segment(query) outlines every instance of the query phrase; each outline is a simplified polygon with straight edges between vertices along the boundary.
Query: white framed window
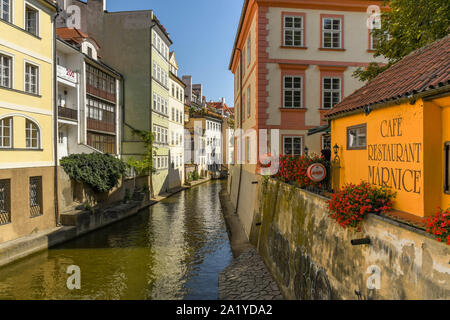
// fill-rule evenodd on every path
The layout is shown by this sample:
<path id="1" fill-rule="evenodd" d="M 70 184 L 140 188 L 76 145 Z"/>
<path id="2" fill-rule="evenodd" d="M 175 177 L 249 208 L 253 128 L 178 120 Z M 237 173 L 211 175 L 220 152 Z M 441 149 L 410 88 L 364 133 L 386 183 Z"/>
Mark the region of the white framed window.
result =
<path id="1" fill-rule="evenodd" d="M 39 10 L 36 9 L 27 4 L 25 7 L 25 30 L 32 34 L 36 35 L 37 37 L 39 34 Z"/>
<path id="2" fill-rule="evenodd" d="M 247 89 L 247 117 L 250 117 L 251 113 L 251 89 L 250 85 Z"/>
<path id="3" fill-rule="evenodd" d="M 323 43 L 322 44 L 323 48 L 342 49 L 342 18 L 323 18 L 322 23 L 322 39 Z"/>
<path id="4" fill-rule="evenodd" d="M 329 134 L 325 134 L 321 136 L 322 140 L 322 148 L 323 150 L 328 149 L 326 150 L 331 150 L 331 136 Z"/>
<path id="5" fill-rule="evenodd" d="M 445 166 L 444 171 L 445 169 L 444 176 L 444 191 L 446 194 L 450 194 L 450 142 L 446 142 L 445 145 Z"/>
<path id="6" fill-rule="evenodd" d="M 303 138 L 300 136 L 284 136 L 283 139 L 283 151 L 284 155 L 293 156 L 301 156 L 303 152 Z"/>
<path id="7" fill-rule="evenodd" d="M 302 101 L 302 90 L 303 76 L 284 76 L 283 91 L 284 96 L 283 101 L 283 108 L 303 108 Z"/>
<path id="8" fill-rule="evenodd" d="M 6 55 L 0 54 L 0 86 L 3 87 L 11 88 L 12 86 L 12 59 L 11 57 Z"/>
<path id="9" fill-rule="evenodd" d="M 377 50 L 380 40 L 380 38 L 379 37 L 374 35 L 373 32 L 370 32 L 370 50 Z"/>
<path id="10" fill-rule="evenodd" d="M 7 117 L 9 118 L 4 118 L 0 120 L 0 148 L 12 148 L 12 142 L 13 122 L 13 118 L 11 117 Z"/>
<path id="11" fill-rule="evenodd" d="M 0 0 L 0 19 L 4 20 L 11 23 L 12 21 L 12 1 L 14 0 Z"/>
<path id="12" fill-rule="evenodd" d="M 304 36 L 304 22 L 302 16 L 285 16 L 284 19 L 284 43 L 283 41 L 284 46 L 300 47 L 304 46 L 303 42 Z"/>
<path id="13" fill-rule="evenodd" d="M 26 148 L 29 149 L 39 149 L 40 147 L 40 132 L 38 126 L 33 122 L 29 120 L 26 120 Z"/>
<path id="14" fill-rule="evenodd" d="M 363 124 L 354 126 L 347 128 L 347 149 L 350 150 L 361 150 L 366 149 L 367 141 L 367 126 L 366 124 Z"/>
<path id="15" fill-rule="evenodd" d="M 36 94 L 38 94 L 39 90 L 39 86 L 38 82 L 39 78 L 39 67 L 35 65 L 29 63 L 25 63 L 25 92 Z"/>
<path id="16" fill-rule="evenodd" d="M 247 41 L 247 64 L 248 66 L 251 62 L 251 36 L 250 33 Z"/>
<path id="17" fill-rule="evenodd" d="M 341 78 L 335 77 L 323 77 L 322 80 L 322 86 L 323 90 L 322 94 L 323 104 L 322 104 L 324 109 L 331 109 L 335 105 L 341 101 L 341 91 L 342 93 L 341 86 Z"/>

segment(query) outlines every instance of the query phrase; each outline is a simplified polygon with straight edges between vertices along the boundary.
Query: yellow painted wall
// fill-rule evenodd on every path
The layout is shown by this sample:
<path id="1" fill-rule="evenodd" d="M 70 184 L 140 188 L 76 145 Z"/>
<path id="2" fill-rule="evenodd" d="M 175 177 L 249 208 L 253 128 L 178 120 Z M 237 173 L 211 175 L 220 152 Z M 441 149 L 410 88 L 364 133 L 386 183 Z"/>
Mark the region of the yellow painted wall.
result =
<path id="1" fill-rule="evenodd" d="M 13 116 L 13 134 L 14 148 L 19 150 L 0 151 L 0 169 L 4 169 L 12 166 L 19 167 L 52 165 L 53 156 L 53 31 L 51 17 L 52 9 L 45 5 L 43 1 L 29 0 L 31 1 L 13 1 L 13 18 L 11 22 L 15 27 L 0 20 L 0 53 L 12 56 L 12 89 L 0 88 L 0 118 Z M 25 146 L 25 123 L 26 119 L 34 120 L 41 129 L 41 150 L 23 150 Z M 24 30 L 24 17 L 25 3 L 39 10 L 39 32 L 38 37 L 30 34 Z M 25 62 L 31 63 L 39 67 L 38 95 L 25 93 Z"/>
<path id="2" fill-rule="evenodd" d="M 443 99 L 428 101 L 418 100 L 413 106 L 409 103 L 404 103 L 374 110 L 368 115 L 360 113 L 332 120 L 331 124 L 332 134 L 332 145 L 338 144 L 339 148 L 340 166 L 339 175 L 334 176 L 341 188 L 345 183 L 358 183 L 364 180 L 376 185 L 387 184 L 398 193 L 394 205 L 395 209 L 420 216 L 428 216 L 435 213 L 437 206 L 450 207 L 450 195 L 444 194 L 444 143 L 450 140 L 450 105 L 450 97 Z M 367 123 L 367 148 L 363 150 L 348 150 L 347 145 L 347 127 Z"/>

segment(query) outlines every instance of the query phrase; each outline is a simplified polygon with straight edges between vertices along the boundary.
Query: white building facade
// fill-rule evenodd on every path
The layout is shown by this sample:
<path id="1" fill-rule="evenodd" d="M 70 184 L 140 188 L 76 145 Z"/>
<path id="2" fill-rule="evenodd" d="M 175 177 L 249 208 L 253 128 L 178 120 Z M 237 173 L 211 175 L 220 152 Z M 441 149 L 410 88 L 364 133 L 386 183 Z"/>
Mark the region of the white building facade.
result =
<path id="1" fill-rule="evenodd" d="M 184 184 L 185 180 L 184 157 L 184 105 L 185 85 L 181 79 L 177 76 L 179 67 L 174 52 L 171 52 L 169 60 L 170 64 L 169 69 L 169 180 L 169 189 L 177 188 Z"/>

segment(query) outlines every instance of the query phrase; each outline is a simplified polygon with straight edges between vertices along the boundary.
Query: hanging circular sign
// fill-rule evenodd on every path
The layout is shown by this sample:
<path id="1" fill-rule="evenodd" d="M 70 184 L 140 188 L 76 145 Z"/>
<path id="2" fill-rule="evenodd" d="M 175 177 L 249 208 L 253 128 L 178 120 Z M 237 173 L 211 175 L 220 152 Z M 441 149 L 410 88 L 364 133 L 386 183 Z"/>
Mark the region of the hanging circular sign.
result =
<path id="1" fill-rule="evenodd" d="M 320 163 L 315 163 L 308 167 L 307 172 L 307 174 L 308 178 L 314 182 L 319 182 L 323 181 L 326 177 L 327 173 L 325 166 Z"/>

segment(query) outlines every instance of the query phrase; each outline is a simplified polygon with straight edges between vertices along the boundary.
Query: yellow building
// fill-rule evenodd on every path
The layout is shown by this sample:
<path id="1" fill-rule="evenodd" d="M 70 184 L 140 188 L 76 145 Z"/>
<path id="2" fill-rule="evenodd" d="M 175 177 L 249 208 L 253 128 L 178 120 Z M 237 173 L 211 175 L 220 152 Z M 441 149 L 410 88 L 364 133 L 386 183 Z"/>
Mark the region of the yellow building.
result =
<path id="1" fill-rule="evenodd" d="M 442 39 L 412 53 L 345 99 L 326 114 L 331 123 L 332 146 L 335 146 L 335 159 L 340 161 L 338 172 L 334 174 L 334 184 L 341 186 L 347 183 L 358 183 L 362 180 L 367 181 L 374 185 L 387 185 L 398 193 L 393 207 L 398 211 L 421 217 L 433 215 L 437 207 L 450 208 L 450 35 Z"/>
<path id="2" fill-rule="evenodd" d="M 55 226 L 55 212 L 54 171 L 55 166 L 54 133 L 54 42 L 54 18 L 56 14 L 56 7 L 51 0 L 0 0 L 0 205 L 0 243 Z"/>

